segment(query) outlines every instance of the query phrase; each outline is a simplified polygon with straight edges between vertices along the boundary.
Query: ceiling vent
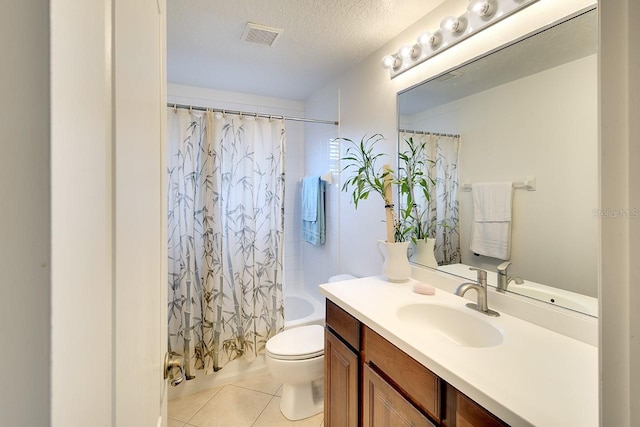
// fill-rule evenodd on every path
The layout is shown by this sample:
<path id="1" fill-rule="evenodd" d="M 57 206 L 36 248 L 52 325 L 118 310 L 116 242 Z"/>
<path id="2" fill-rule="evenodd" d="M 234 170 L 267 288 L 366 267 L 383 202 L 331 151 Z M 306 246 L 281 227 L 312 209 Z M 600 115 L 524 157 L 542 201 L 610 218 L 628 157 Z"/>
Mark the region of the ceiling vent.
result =
<path id="1" fill-rule="evenodd" d="M 265 26 L 248 22 L 242 36 L 242 40 L 249 42 L 267 46 L 272 46 L 280 34 L 284 30 Z"/>

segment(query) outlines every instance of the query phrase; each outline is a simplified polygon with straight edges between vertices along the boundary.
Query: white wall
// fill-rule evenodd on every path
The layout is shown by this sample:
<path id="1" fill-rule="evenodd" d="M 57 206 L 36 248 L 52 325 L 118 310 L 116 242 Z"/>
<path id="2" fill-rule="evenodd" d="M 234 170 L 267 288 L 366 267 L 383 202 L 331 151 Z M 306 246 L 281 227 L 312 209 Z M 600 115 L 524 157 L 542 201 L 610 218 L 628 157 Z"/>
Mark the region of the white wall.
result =
<path id="1" fill-rule="evenodd" d="M 510 272 L 536 282 L 591 296 L 597 297 L 597 270 L 598 216 L 593 213 L 598 208 L 597 146 L 598 142 L 597 57 L 592 55 L 434 108 L 403 119 L 403 128 L 461 134 L 462 142 L 459 165 L 460 183 L 518 180 L 535 175 L 538 189 L 534 192 L 519 190 L 514 191 L 511 262 Z M 471 192 L 459 192 L 462 263 L 493 271 L 502 260 L 475 256 L 469 249 L 473 218 L 473 200 Z"/>
<path id="2" fill-rule="evenodd" d="M 1 207 L 0 236 L 0 263 L 2 296 L 0 300 L 0 329 L 3 341 L 0 363 L 3 378 L 0 390 L 0 425 L 47 426 L 50 421 L 49 405 L 50 385 L 49 372 L 50 350 L 50 197 L 49 138 L 50 134 L 49 107 L 49 1 L 31 1 L 27 2 L 4 2 L 0 16 L 0 51 L 2 55 L 2 76 L 0 86 L 3 102 L 0 108 L 0 121 L 2 154 L 0 154 L 0 201 Z"/>
<path id="3" fill-rule="evenodd" d="M 304 280 L 301 248 L 300 205 L 300 180 L 304 175 L 304 126 L 301 122 L 293 121 L 285 121 L 286 132 L 285 185 L 285 251 L 284 255 L 285 281 L 285 289 L 301 289 Z M 299 101 L 203 88 L 174 84 L 169 83 L 167 90 L 167 99 L 169 103 L 173 103 L 206 107 L 298 117 L 305 117 L 304 103 Z"/>
<path id="4" fill-rule="evenodd" d="M 340 223 L 340 184 L 338 180 L 340 167 L 339 157 L 329 152 L 331 141 L 340 136 L 340 128 L 336 126 L 315 124 L 306 124 L 305 129 L 305 141 L 312 141 L 305 144 L 305 175 L 322 175 L 332 170 L 332 184 L 326 186 L 325 202 L 326 222 L 326 240 L 324 245 L 315 246 L 306 242 L 301 243 L 303 257 L 304 275 L 303 282 L 307 292 L 323 302 L 323 298 L 318 291 L 318 285 L 327 282 L 329 277 L 342 272 L 340 262 L 340 240 L 341 236 Z M 340 113 L 339 96 L 338 91 L 327 91 L 323 97 L 319 97 L 306 110 L 309 117 L 328 120 L 339 120 Z"/>

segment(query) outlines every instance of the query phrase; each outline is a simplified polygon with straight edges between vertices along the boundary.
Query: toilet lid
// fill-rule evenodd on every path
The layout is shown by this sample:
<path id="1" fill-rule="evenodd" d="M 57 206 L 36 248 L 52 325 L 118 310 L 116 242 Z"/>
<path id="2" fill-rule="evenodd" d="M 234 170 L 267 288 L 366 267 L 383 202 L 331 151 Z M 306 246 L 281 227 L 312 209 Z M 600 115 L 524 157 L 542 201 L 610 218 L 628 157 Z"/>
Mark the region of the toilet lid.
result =
<path id="1" fill-rule="evenodd" d="M 323 355 L 324 349 L 324 328 L 319 325 L 308 325 L 285 330 L 277 334 L 266 342 L 266 350 L 269 356 L 277 359 L 294 360 L 307 359 Z"/>

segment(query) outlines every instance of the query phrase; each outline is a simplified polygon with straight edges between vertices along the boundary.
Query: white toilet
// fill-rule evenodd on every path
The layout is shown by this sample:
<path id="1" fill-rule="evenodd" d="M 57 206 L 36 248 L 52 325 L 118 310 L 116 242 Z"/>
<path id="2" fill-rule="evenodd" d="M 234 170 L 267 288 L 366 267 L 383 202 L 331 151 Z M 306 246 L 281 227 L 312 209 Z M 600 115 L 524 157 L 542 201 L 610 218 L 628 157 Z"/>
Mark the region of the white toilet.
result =
<path id="1" fill-rule="evenodd" d="M 314 415 L 323 411 L 324 341 L 324 328 L 319 325 L 307 325 L 286 330 L 277 334 L 266 342 L 266 364 L 273 378 L 283 384 L 280 408 L 283 415 L 290 420 L 300 420 Z"/>
<path id="2" fill-rule="evenodd" d="M 323 411 L 324 407 L 324 328 L 320 325 L 307 325 L 284 330 L 267 341 L 266 346 L 266 364 L 273 378 L 283 384 L 282 396 L 280 406 L 282 414 L 290 420 L 298 420 L 310 417 Z M 330 277 L 328 281 L 332 282 L 355 279 L 357 277 L 345 274 Z"/>

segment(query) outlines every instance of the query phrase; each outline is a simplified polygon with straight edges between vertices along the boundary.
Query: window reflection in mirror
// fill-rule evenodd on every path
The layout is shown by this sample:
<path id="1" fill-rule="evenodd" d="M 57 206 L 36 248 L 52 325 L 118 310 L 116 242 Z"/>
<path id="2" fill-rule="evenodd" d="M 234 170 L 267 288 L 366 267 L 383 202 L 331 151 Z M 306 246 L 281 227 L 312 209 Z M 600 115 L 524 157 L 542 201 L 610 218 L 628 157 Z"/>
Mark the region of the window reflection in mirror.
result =
<path id="1" fill-rule="evenodd" d="M 481 267 L 489 272 L 489 283 L 495 285 L 497 267 L 505 260 L 475 254 L 469 249 L 473 226 L 473 192 L 461 191 L 464 184 L 523 180 L 529 177 L 536 177 L 536 191 L 513 190 L 508 276 L 521 276 L 526 282 L 520 285 L 511 280 L 507 290 L 597 316 L 597 242 L 598 236 L 597 159 L 597 11 L 591 10 L 398 94 L 399 154 L 407 149 L 407 140 L 424 142 L 431 163 L 429 175 L 435 182 L 428 200 L 417 200 L 423 227 L 434 240 L 434 257 L 424 255 L 424 249 L 415 247 L 411 255 L 414 262 L 474 280 L 468 266 Z"/>

